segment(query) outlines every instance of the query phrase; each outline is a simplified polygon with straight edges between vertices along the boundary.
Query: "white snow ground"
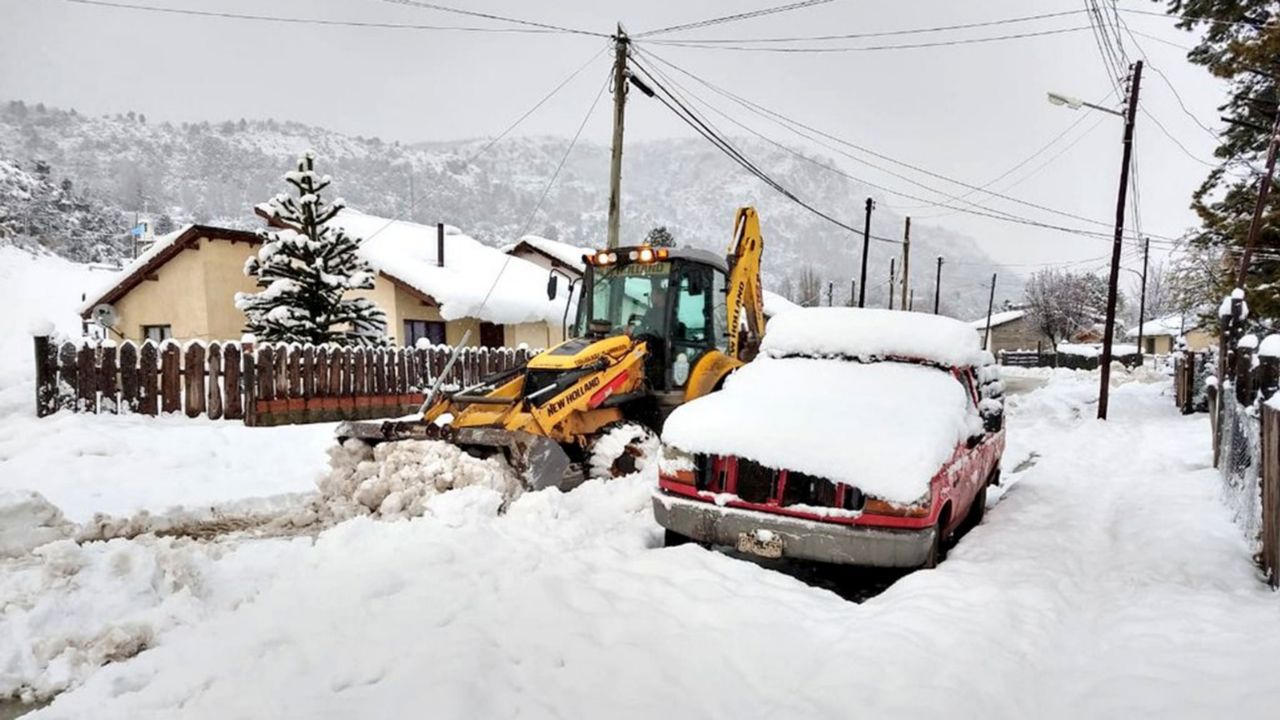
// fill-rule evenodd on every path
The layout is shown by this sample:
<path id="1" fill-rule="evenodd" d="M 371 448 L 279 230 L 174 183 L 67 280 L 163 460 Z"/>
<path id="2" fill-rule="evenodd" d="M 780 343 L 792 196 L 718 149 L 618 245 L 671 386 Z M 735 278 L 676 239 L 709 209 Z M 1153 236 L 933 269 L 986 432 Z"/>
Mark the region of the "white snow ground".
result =
<path id="1" fill-rule="evenodd" d="M 198 543 L 140 538 L 82 547 L 50 546 L 20 571 L 0 574 L 0 648 L 25 630 L 61 639 L 79 632 L 76 657 L 97 660 L 141 637 L 149 650 L 99 668 L 32 718 L 388 717 L 414 713 L 435 717 L 985 717 L 1270 717 L 1280 630 L 1280 601 L 1259 582 L 1244 543 L 1219 500 L 1203 418 L 1175 414 L 1166 382 L 1119 384 L 1107 425 L 1092 420 L 1095 375 L 1060 371 L 1040 391 L 1010 399 L 1010 463 L 1039 455 L 939 569 L 911 574 L 860 606 L 757 565 L 695 547 L 662 549 L 649 513 L 650 477 L 588 484 L 573 492 L 523 494 L 498 516 L 499 494 L 474 486 L 430 498 L 427 517 L 408 521 L 350 520 L 310 540 Z M 132 629 L 111 642 L 90 642 L 120 625 Z M 0 669 L 12 675 L 15 665 L 0 654 Z M 34 588 L 15 602 L 15 583 Z"/>

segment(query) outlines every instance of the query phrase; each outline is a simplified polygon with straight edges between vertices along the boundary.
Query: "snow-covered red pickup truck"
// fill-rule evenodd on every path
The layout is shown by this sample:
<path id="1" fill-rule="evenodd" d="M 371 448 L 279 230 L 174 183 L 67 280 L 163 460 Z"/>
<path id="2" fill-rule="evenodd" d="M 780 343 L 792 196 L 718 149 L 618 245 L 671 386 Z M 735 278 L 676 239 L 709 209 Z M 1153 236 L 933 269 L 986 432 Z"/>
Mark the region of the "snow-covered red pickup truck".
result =
<path id="1" fill-rule="evenodd" d="M 931 567 L 941 560 L 947 540 L 981 522 L 988 485 L 997 482 L 1005 440 L 1000 373 L 970 325 L 942 316 L 868 309 L 816 308 L 788 312 L 771 320 L 758 358 L 729 377 L 723 389 L 675 409 L 664 426 L 659 485 L 652 502 L 657 522 L 665 528 L 668 545 L 691 541 L 732 547 L 755 556 L 883 567 Z"/>

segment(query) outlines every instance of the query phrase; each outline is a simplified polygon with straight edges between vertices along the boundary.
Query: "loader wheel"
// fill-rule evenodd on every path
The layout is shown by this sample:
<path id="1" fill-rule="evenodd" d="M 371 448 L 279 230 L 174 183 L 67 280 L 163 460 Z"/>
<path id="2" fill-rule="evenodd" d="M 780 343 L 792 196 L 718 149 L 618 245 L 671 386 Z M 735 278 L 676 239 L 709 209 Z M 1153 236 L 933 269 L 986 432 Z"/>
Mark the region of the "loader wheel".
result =
<path id="1" fill-rule="evenodd" d="M 588 468 L 589 479 L 612 479 L 642 471 L 656 459 L 658 451 L 658 438 L 652 430 L 640 424 L 629 422 L 622 422 L 610 426 L 592 443 Z"/>

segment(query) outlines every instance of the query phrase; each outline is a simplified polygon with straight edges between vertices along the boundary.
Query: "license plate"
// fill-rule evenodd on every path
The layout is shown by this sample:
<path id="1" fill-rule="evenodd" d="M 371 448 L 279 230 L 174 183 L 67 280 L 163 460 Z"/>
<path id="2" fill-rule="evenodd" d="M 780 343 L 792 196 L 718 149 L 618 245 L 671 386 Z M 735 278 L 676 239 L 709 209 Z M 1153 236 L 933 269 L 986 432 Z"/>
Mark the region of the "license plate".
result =
<path id="1" fill-rule="evenodd" d="M 758 531 L 739 533 L 736 549 L 740 552 L 748 553 L 765 558 L 781 558 L 783 551 L 783 541 L 781 536 L 771 531 L 757 530 Z"/>

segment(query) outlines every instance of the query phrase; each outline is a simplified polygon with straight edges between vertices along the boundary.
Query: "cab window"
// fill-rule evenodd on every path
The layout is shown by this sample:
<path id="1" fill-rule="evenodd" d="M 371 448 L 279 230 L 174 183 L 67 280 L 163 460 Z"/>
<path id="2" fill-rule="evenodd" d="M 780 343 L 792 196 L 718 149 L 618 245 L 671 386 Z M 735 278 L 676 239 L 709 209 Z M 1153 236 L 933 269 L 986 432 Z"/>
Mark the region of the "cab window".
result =
<path id="1" fill-rule="evenodd" d="M 708 268 L 698 267 L 688 267 L 680 273 L 676 299 L 675 323 L 672 340 L 678 344 L 698 346 L 707 346 L 712 344 L 712 336 L 717 332 L 712 318 L 715 294 L 710 272 Z"/>

